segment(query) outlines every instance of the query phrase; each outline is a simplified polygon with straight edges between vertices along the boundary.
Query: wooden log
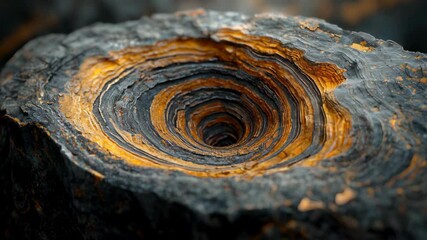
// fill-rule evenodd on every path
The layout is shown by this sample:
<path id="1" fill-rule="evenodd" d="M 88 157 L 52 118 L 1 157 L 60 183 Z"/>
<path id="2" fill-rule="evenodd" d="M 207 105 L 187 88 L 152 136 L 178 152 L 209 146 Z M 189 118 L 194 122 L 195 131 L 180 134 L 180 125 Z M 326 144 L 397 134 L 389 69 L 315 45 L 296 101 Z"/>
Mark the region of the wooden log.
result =
<path id="1" fill-rule="evenodd" d="M 251 17 L 236 13 L 223 13 L 200 10 L 170 15 L 160 15 L 120 24 L 97 24 L 66 35 L 50 35 L 31 41 L 13 57 L 2 71 L 0 83 L 1 122 L 0 127 L 0 176 L 4 209 L 0 213 L 3 238 L 55 239 L 154 238 L 204 239 L 267 238 L 346 238 L 350 239 L 391 238 L 423 239 L 427 234 L 427 147 L 427 102 L 426 98 L 427 54 L 404 51 L 397 43 L 377 39 L 367 34 L 347 31 L 318 19 L 267 14 Z"/>

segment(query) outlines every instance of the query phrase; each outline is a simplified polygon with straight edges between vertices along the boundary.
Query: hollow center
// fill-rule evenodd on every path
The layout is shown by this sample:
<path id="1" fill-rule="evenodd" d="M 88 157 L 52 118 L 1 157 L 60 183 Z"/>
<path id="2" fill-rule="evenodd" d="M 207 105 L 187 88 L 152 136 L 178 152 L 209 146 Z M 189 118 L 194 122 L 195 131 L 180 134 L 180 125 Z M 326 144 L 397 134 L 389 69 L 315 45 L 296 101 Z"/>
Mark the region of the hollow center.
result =
<path id="1" fill-rule="evenodd" d="M 223 147 L 232 145 L 238 142 L 239 138 L 239 132 L 231 125 L 229 125 L 225 123 L 218 123 L 206 128 L 203 132 L 204 138 L 204 142 L 208 145 L 215 147 Z"/>
<path id="2" fill-rule="evenodd" d="M 232 145 L 238 143 L 242 137 L 244 132 L 242 122 L 235 117 L 230 114 L 226 113 L 218 113 L 209 116 L 202 121 L 201 125 L 199 125 L 202 140 L 206 144 L 213 147 L 224 147 Z"/>

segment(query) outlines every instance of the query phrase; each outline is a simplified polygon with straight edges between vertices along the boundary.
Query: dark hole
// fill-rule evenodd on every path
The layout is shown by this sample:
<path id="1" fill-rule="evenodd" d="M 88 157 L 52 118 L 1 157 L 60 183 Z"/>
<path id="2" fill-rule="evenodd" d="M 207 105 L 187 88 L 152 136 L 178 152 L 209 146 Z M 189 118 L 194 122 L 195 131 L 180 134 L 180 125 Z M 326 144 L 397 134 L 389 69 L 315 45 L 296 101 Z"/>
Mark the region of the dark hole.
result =
<path id="1" fill-rule="evenodd" d="M 203 132 L 203 139 L 205 143 L 211 146 L 218 147 L 223 147 L 232 145 L 236 143 L 239 139 L 240 135 L 237 129 L 236 129 L 231 125 L 224 123 L 218 123 L 211 126 L 205 128 Z"/>

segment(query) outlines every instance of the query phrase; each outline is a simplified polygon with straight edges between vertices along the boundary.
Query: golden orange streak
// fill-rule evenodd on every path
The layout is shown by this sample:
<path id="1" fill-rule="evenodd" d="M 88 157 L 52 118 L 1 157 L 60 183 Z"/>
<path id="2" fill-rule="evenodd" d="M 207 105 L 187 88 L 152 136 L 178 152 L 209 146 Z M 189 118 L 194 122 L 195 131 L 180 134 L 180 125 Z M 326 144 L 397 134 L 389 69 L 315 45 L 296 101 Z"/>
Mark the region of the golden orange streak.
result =
<path id="1" fill-rule="evenodd" d="M 345 71 L 330 63 L 313 63 L 304 59 L 302 51 L 284 47 L 276 40 L 270 38 L 246 35 L 237 30 L 223 29 L 216 34 L 220 42 L 203 39 L 171 40 L 160 42 L 152 46 L 138 47 L 110 52 L 109 57 L 94 57 L 86 59 L 81 66 L 79 72 L 70 82 L 68 87 L 69 91 L 60 98 L 60 107 L 68 121 L 90 141 L 98 145 L 98 149 L 128 164 L 140 167 L 158 168 L 166 170 L 177 170 L 192 175 L 202 177 L 223 177 L 239 175 L 245 175 L 252 176 L 286 170 L 288 167 L 271 170 L 270 167 L 299 155 L 310 145 L 314 126 L 313 107 L 304 90 L 296 81 L 290 73 L 283 69 L 278 64 L 263 60 L 253 59 L 245 53 L 244 49 L 238 45 L 227 44 L 227 42 L 236 43 L 253 49 L 260 54 L 276 54 L 296 64 L 298 68 L 313 80 L 319 89 L 323 100 L 323 110 L 325 114 L 325 141 L 322 150 L 297 164 L 304 166 L 314 166 L 323 159 L 333 157 L 345 152 L 351 147 L 352 141 L 350 137 L 351 125 L 351 116 L 346 109 L 339 105 L 333 94 L 333 90 L 345 80 L 342 74 Z M 278 89 L 277 83 L 273 81 L 267 81 L 268 77 L 246 65 L 245 62 L 250 62 L 276 73 L 283 77 L 282 82 L 300 103 L 301 131 L 295 140 L 278 155 L 263 162 L 250 161 L 230 166 L 212 166 L 197 164 L 174 157 L 157 150 L 154 146 L 144 143 L 143 136 L 123 131 L 115 127 L 120 136 L 129 143 L 141 150 L 178 166 L 161 164 L 150 159 L 138 155 L 123 148 L 106 134 L 103 130 L 93 111 L 95 101 L 105 87 L 109 88 L 115 82 L 107 83 L 112 79 L 118 79 L 126 74 L 124 70 L 130 67 L 139 69 L 142 73 L 153 68 L 160 68 L 174 63 L 199 62 L 210 60 L 215 58 L 234 62 L 245 71 L 262 79 L 273 89 Z M 164 117 L 167 100 L 173 97 L 174 92 L 168 93 L 169 89 L 163 91 L 156 96 L 151 109 L 152 122 L 166 140 L 170 139 L 176 142 L 181 142 L 181 140 L 167 133 L 167 127 Z M 254 98 L 258 97 L 249 90 L 231 81 L 210 79 L 209 81 L 193 81 L 180 84 L 180 91 L 189 91 L 195 86 L 222 86 L 226 84 L 231 88 L 237 89 Z M 289 127 L 271 151 L 271 155 L 284 144 L 291 129 L 290 117 L 281 116 Z M 213 156 L 229 156 L 250 151 L 253 147 L 226 152 L 215 152 Z M 179 129 L 184 129 L 185 117 L 179 115 Z M 273 139 L 274 131 L 267 131 L 266 144 Z M 277 129 L 277 122 L 272 121 L 271 130 Z M 288 103 L 278 90 L 276 94 L 282 98 L 284 104 Z M 283 106 L 288 115 L 290 106 Z M 150 59 L 166 57 L 155 61 L 155 65 Z M 198 152 L 197 148 L 190 151 Z"/>

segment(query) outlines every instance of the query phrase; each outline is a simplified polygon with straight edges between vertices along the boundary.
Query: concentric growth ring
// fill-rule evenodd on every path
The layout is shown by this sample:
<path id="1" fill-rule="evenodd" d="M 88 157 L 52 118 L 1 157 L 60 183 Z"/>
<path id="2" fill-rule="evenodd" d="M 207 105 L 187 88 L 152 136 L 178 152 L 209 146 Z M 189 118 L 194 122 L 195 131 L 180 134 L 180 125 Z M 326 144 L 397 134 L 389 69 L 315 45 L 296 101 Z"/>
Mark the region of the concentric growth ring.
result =
<path id="1" fill-rule="evenodd" d="M 109 57 L 94 57 L 85 61 L 78 74 L 70 84 L 71 92 L 61 98 L 62 110 L 70 122 L 88 139 L 118 158 L 133 165 L 182 171 L 197 176 L 224 177 L 238 174 L 253 175 L 284 170 L 293 164 L 312 165 L 322 159 L 336 155 L 349 148 L 351 141 L 348 137 L 351 123 L 350 115 L 333 99 L 332 90 L 344 80 L 340 69 L 330 64 L 314 64 L 304 59 L 301 51 L 286 48 L 271 38 L 250 36 L 234 30 L 224 29 L 217 33 L 216 39 L 177 39 L 159 42 L 155 45 L 110 52 Z"/>

